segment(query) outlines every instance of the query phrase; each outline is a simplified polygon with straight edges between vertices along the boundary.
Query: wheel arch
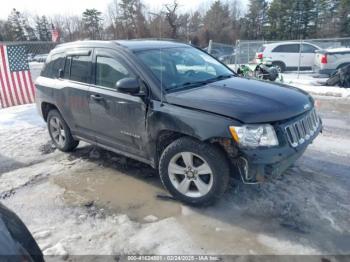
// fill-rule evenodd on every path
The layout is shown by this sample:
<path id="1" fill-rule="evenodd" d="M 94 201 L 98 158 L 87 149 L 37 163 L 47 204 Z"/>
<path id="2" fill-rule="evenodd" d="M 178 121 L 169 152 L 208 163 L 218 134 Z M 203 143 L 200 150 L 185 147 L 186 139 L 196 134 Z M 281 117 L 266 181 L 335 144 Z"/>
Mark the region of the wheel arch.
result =
<path id="1" fill-rule="evenodd" d="M 232 139 L 223 137 L 213 137 L 205 139 L 192 135 L 182 132 L 175 131 L 171 130 L 163 130 L 158 133 L 156 144 L 156 167 L 159 163 L 159 160 L 163 152 L 166 148 L 168 146 L 173 142 L 178 139 L 182 137 L 188 137 L 199 141 L 205 143 L 211 144 L 223 153 L 229 161 L 229 158 L 237 156 L 238 152 L 238 147 L 236 147 Z"/>
<path id="2" fill-rule="evenodd" d="M 57 110 L 59 113 L 60 111 L 57 106 L 52 103 L 46 102 L 42 102 L 41 105 L 41 110 L 44 121 L 47 122 L 47 119 L 49 111 L 53 110 Z"/>
<path id="3" fill-rule="evenodd" d="M 282 71 L 286 70 L 287 66 L 286 63 L 280 60 L 274 60 L 270 63 L 273 65 L 279 64 L 283 67 L 282 68 L 281 67 Z"/>

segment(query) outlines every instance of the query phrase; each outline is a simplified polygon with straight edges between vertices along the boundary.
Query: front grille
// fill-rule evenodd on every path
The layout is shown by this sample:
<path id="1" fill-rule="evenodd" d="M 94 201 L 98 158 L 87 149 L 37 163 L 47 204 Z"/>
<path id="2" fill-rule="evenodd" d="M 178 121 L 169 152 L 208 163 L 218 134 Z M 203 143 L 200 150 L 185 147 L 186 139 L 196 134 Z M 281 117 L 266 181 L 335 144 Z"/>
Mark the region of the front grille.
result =
<path id="1" fill-rule="evenodd" d="M 314 108 L 312 110 L 300 119 L 290 124 L 285 127 L 285 131 L 289 142 L 292 147 L 296 147 L 299 145 L 303 144 L 303 143 L 311 138 L 318 128 L 320 123 L 320 120 Z"/>

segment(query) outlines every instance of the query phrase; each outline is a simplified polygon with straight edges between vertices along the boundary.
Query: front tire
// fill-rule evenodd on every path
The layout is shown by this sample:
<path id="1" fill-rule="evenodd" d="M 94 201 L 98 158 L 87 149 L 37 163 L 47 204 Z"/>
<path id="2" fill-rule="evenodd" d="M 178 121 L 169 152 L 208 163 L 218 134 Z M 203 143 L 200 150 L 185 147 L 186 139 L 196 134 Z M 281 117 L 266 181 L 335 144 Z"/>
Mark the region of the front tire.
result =
<path id="1" fill-rule="evenodd" d="M 60 114 L 57 110 L 51 110 L 48 114 L 47 121 L 49 133 L 52 140 L 56 147 L 60 150 L 64 152 L 68 152 L 73 150 L 74 149 L 78 146 L 79 142 L 72 137 L 71 132 L 68 126 Z"/>
<path id="2" fill-rule="evenodd" d="M 201 142 L 188 137 L 182 137 L 171 143 L 162 153 L 159 164 L 159 171 L 162 183 L 169 192 L 177 199 L 189 205 L 204 206 L 212 204 L 220 198 L 225 191 L 227 187 L 229 179 L 229 166 L 227 158 L 221 150 L 210 144 Z"/>

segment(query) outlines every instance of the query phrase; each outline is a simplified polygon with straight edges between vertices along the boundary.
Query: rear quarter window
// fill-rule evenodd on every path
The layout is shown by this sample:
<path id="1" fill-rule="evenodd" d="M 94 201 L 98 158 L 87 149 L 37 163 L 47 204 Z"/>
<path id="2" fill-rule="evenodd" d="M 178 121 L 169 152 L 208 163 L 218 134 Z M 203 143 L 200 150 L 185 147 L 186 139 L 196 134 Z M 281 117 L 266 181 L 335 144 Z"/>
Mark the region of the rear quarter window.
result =
<path id="1" fill-rule="evenodd" d="M 65 58 L 64 53 L 59 53 L 49 56 L 41 72 L 41 76 L 51 78 L 57 78 L 59 69 L 63 69 L 64 65 L 64 62 Z"/>

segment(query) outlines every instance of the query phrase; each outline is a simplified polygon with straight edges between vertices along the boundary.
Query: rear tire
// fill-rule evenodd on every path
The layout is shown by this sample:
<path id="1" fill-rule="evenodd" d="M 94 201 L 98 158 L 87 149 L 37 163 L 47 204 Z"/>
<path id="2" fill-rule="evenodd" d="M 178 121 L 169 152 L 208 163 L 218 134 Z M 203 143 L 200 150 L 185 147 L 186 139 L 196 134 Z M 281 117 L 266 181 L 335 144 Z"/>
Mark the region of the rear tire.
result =
<path id="1" fill-rule="evenodd" d="M 171 143 L 163 152 L 160 158 L 159 167 L 160 178 L 165 188 L 177 199 L 189 205 L 202 206 L 207 206 L 212 204 L 220 198 L 225 191 L 227 187 L 229 179 L 229 163 L 224 153 L 213 145 L 201 142 L 188 137 L 182 137 Z"/>
<path id="2" fill-rule="evenodd" d="M 279 73 L 283 73 L 286 69 L 286 65 L 282 62 L 272 62 L 272 65 L 276 68 Z"/>
<path id="3" fill-rule="evenodd" d="M 77 147 L 79 143 L 79 141 L 74 139 L 71 134 L 71 132 L 68 126 L 61 115 L 57 110 L 52 110 L 48 112 L 47 123 L 50 136 L 53 142 L 58 149 L 64 152 L 68 152 L 71 151 Z"/>

